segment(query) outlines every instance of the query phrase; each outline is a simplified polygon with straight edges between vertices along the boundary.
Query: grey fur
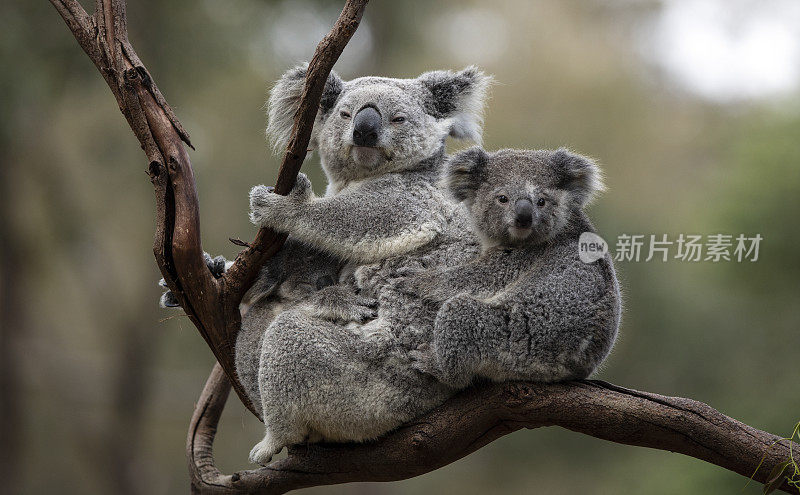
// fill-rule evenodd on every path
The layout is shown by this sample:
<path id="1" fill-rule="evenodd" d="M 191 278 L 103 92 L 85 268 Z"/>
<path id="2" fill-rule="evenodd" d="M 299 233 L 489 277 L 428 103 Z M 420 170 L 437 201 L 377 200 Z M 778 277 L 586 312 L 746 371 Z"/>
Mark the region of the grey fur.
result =
<path id="1" fill-rule="evenodd" d="M 332 109 L 318 114 L 312 145 L 317 147 L 329 183 L 325 197 L 314 197 L 307 177 L 300 175 L 290 196 L 277 196 L 263 186 L 254 187 L 250 194 L 252 222 L 282 231 L 325 252 L 351 262 L 341 276 L 345 283 L 324 290 L 312 299 L 278 315 L 263 335 L 259 379 L 265 424 L 265 438 L 251 451 L 251 461 L 264 463 L 286 445 L 307 440 L 365 440 L 374 438 L 437 405 L 452 393 L 452 389 L 412 369 L 408 350 L 430 338 L 412 331 L 412 336 L 394 334 L 395 325 L 383 324 L 405 313 L 417 315 L 426 310 L 420 305 L 412 310 L 391 297 L 390 283 L 403 267 L 440 263 L 450 255 L 452 264 L 476 252 L 477 245 L 466 227 L 464 210 L 449 199 L 439 187 L 441 168 L 446 159 L 443 142 L 448 135 L 472 138 L 479 137 L 482 104 L 489 78 L 472 67 L 456 73 L 441 71 L 424 74 L 417 79 L 361 78 L 342 83 Z M 367 105 L 379 111 L 382 120 L 376 148 L 361 148 L 353 146 L 353 116 Z M 317 301 L 332 291 L 341 304 L 336 312 L 315 310 Z M 291 90 L 285 85 L 274 90 L 269 105 L 291 101 L 281 95 Z M 291 110 L 270 108 L 270 115 L 287 115 Z M 364 323 L 375 316 L 374 299 L 381 301 L 377 319 Z"/>
<path id="2" fill-rule="evenodd" d="M 242 315 L 241 329 L 237 337 L 235 348 L 235 365 L 240 381 L 256 409 L 261 411 L 261 399 L 258 380 L 261 345 L 264 331 L 277 315 L 335 287 L 342 264 L 338 259 L 289 238 L 283 248 L 265 263 L 253 285 L 244 296 L 240 308 Z M 339 310 L 339 303 L 355 312 L 359 305 L 342 300 L 337 304 L 334 299 L 320 297 L 315 306 L 319 313 L 327 312 L 332 313 Z M 367 305 L 372 303 L 366 301 L 356 301 Z"/>
<path id="3" fill-rule="evenodd" d="M 342 263 L 334 257 L 289 238 L 281 250 L 265 262 L 253 284 L 243 297 L 239 308 L 242 315 L 241 328 L 235 344 L 235 365 L 240 381 L 256 409 L 261 412 L 261 400 L 258 381 L 258 369 L 261 352 L 261 342 L 264 331 L 276 315 L 303 302 L 313 305 L 315 315 L 337 316 L 348 321 L 360 319 L 373 315 L 377 304 L 376 300 L 354 295 L 339 295 L 333 297 Z M 207 253 L 203 253 L 206 264 L 215 278 L 222 276 L 231 263 L 221 256 L 212 257 Z M 161 307 L 181 307 L 171 290 L 167 290 L 161 295 L 160 302 Z M 166 289 L 166 282 L 161 278 L 158 284 Z"/>
<path id="4" fill-rule="evenodd" d="M 454 156 L 449 165 L 446 181 L 453 193 L 467 204 L 476 230 L 482 238 L 484 249 L 481 256 L 460 267 L 418 274 L 397 286 L 435 303 L 444 301 L 435 318 L 432 344 L 411 353 L 416 360 L 414 366 L 452 387 L 463 388 L 477 376 L 499 381 L 517 379 L 547 382 L 588 377 L 609 353 L 616 337 L 621 313 L 619 288 L 609 255 L 589 265 L 578 258 L 578 240 L 581 233 L 595 231 L 582 209 L 600 187 L 599 170 L 591 160 L 564 150 L 544 151 L 501 150 L 494 153 L 471 149 Z M 518 200 L 529 200 L 534 205 L 532 226 L 522 230 L 515 223 L 514 204 Z"/>

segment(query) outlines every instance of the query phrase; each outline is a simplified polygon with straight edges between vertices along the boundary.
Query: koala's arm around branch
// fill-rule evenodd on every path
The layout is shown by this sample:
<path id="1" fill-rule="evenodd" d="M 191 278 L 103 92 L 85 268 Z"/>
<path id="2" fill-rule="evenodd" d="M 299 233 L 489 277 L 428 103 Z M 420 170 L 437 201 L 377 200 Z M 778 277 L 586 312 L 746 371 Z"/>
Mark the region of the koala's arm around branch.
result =
<path id="1" fill-rule="evenodd" d="M 370 262 L 409 252 L 430 242 L 444 229 L 445 221 L 442 204 L 437 198 L 440 194 L 434 187 L 421 181 L 417 182 L 400 180 L 390 175 L 366 181 L 357 188 L 331 196 L 317 197 L 312 194 L 310 181 L 301 173 L 292 192 L 287 196 L 276 195 L 266 186 L 256 186 L 250 192 L 251 219 L 254 223 L 291 234 L 294 238 L 331 254 L 359 262 Z"/>

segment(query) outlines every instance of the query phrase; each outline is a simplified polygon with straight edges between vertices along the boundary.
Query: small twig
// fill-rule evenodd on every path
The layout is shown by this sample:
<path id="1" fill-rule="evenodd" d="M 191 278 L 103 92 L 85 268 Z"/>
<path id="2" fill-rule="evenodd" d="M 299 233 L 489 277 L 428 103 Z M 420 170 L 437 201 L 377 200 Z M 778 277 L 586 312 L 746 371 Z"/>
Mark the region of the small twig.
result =
<path id="1" fill-rule="evenodd" d="M 229 241 L 235 245 L 242 247 L 250 248 L 251 244 L 238 238 L 230 238 L 229 236 Z"/>

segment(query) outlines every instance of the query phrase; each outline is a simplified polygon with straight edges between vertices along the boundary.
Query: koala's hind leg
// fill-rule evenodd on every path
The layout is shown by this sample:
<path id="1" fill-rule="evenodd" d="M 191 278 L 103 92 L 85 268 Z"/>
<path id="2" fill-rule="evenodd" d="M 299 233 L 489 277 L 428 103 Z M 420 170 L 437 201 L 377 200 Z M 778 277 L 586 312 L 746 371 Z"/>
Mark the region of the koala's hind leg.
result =
<path id="1" fill-rule="evenodd" d="M 308 432 L 299 428 L 283 424 L 279 418 L 269 417 L 266 414 L 264 418 L 265 426 L 265 433 L 263 439 L 253 447 L 249 455 L 249 460 L 256 464 L 265 465 L 271 461 L 272 457 L 281 451 L 284 447 L 305 442 L 308 437 Z"/>
<path id="2" fill-rule="evenodd" d="M 491 359 L 503 345 L 502 339 L 507 325 L 502 308 L 494 307 L 465 293 L 447 300 L 437 314 L 434 326 L 433 345 L 428 359 L 432 361 L 432 375 L 444 384 L 457 388 L 463 388 L 469 385 L 480 369 L 492 366 L 486 361 Z M 414 353 L 414 357 L 420 357 L 419 353 Z"/>

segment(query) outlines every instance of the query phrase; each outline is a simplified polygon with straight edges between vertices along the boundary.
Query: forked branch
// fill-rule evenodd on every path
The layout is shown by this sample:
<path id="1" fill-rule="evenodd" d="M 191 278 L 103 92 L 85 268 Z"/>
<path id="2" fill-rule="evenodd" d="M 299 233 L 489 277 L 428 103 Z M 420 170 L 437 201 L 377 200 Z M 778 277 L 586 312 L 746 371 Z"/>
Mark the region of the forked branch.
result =
<path id="1" fill-rule="evenodd" d="M 260 229 L 253 243 L 239 255 L 229 272 L 219 279 L 215 279 L 205 265 L 202 255 L 197 197 L 191 162 L 183 144 L 191 146 L 188 135 L 163 97 L 128 40 L 124 0 L 97 0 L 94 15 L 88 15 L 77 0 L 50 0 L 66 22 L 80 45 L 94 63 L 106 81 L 147 156 L 149 163 L 148 171 L 156 193 L 157 223 L 153 250 L 160 270 L 170 288 L 215 355 L 243 403 L 258 416 L 240 383 L 234 365 L 235 340 L 241 324 L 238 306 L 244 293 L 252 283 L 264 261 L 279 249 L 286 237 L 268 229 Z M 330 33 L 320 43 L 309 65 L 299 110 L 296 116 L 290 142 L 279 171 L 275 192 L 286 195 L 291 190 L 306 154 L 313 124 L 325 82 L 333 66 L 357 28 L 368 0 L 347 0 L 343 10 Z"/>

